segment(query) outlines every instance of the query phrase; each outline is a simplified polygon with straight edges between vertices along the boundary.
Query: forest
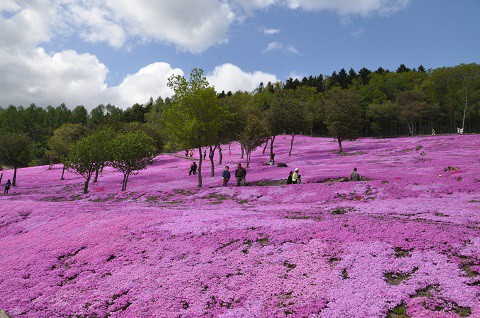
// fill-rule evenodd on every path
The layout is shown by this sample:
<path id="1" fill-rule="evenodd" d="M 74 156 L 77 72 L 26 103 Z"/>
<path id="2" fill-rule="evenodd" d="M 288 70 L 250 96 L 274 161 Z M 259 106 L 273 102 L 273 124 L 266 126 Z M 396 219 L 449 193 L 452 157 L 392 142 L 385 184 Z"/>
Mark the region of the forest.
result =
<path id="1" fill-rule="evenodd" d="M 292 147 L 295 134 L 322 136 L 330 135 L 338 140 L 340 153 L 342 149 L 341 141 L 365 137 L 385 138 L 398 136 L 426 134 L 476 133 L 480 133 L 480 64 L 473 63 L 427 70 L 422 66 L 411 69 L 402 64 L 394 72 L 381 68 L 373 71 L 366 68 L 335 71 L 330 75 L 309 76 L 302 79 L 289 78 L 284 82 L 260 84 L 254 92 L 218 92 L 208 84 L 201 69 L 193 69 L 189 81 L 182 77 L 170 78 L 169 86 L 176 92 L 171 98 L 152 98 L 144 104 L 136 104 L 124 109 L 108 104 L 101 104 L 89 111 L 83 105 L 75 106 L 62 104 L 57 107 L 40 105 L 12 105 L 0 108 L 0 162 L 5 166 L 17 167 L 65 162 L 73 145 L 83 138 L 102 132 L 107 140 L 112 140 L 120 133 L 133 135 L 141 131 L 140 139 L 146 137 L 153 147 L 145 149 L 145 153 L 209 147 L 209 156 L 221 150 L 220 145 L 239 140 L 247 157 L 251 151 L 269 141 L 272 155 L 275 136 L 282 134 L 292 134 Z M 26 145 L 28 151 L 21 153 L 22 160 L 11 160 L 11 149 L 20 144 Z"/>

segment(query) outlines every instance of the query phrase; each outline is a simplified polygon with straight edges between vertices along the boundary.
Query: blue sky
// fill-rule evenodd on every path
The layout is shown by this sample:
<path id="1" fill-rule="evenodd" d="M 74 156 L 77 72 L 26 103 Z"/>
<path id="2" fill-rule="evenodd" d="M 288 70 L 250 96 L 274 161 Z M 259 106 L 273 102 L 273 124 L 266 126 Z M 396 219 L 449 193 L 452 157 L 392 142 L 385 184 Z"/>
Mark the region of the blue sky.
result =
<path id="1" fill-rule="evenodd" d="M 380 67 L 394 70 L 402 63 L 410 67 L 434 68 L 480 61 L 480 1 L 474 0 L 198 0 L 140 0 L 136 1 L 122 0 L 3 0 L 0 4 L 0 73 L 0 106 L 36 103 L 41 106 L 56 105 L 64 102 L 71 107 L 82 104 L 90 109 L 101 103 L 111 103 L 124 108 L 136 102 L 143 103 L 151 96 L 169 97 L 172 93 L 166 86 L 166 79 L 172 74 L 187 75 L 194 66 L 203 68 L 210 82 L 219 90 L 252 90 L 261 82 L 284 80 L 288 78 L 331 73 L 342 68 L 359 70 L 362 66 L 374 70 Z"/>

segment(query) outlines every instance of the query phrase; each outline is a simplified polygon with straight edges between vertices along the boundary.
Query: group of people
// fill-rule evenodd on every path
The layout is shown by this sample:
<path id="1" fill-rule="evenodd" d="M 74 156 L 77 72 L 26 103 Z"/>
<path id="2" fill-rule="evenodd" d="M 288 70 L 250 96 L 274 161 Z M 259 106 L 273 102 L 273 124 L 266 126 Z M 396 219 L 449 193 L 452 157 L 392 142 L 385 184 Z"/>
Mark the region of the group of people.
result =
<path id="1" fill-rule="evenodd" d="M 301 177 L 299 174 L 299 168 L 295 168 L 295 170 L 294 171 L 290 171 L 289 175 L 287 179 L 287 184 L 301 184 Z"/>
<path id="2" fill-rule="evenodd" d="M 193 149 L 187 150 L 189 149 L 185 150 L 185 157 L 186 157 L 189 158 L 187 157 L 193 158 L 194 154 L 194 153 Z M 203 159 L 206 159 L 207 151 L 205 148 L 203 151 Z"/>
<path id="3" fill-rule="evenodd" d="M 247 173 L 245 167 L 244 169 L 240 163 L 239 163 L 235 172 L 236 185 L 239 186 L 244 185 L 246 181 L 246 177 Z M 222 173 L 222 186 L 227 187 L 229 181 L 231 177 L 231 174 L 229 170 L 229 166 L 226 166 L 224 171 Z"/>

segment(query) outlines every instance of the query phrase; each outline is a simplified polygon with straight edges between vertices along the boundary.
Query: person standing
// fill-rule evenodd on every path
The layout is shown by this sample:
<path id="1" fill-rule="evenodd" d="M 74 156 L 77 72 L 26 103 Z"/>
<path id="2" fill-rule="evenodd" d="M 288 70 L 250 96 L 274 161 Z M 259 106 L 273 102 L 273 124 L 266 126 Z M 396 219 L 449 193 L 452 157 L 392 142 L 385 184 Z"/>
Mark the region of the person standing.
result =
<path id="1" fill-rule="evenodd" d="M 243 185 L 245 182 L 246 175 L 247 173 L 245 169 L 245 167 L 244 169 L 240 163 L 239 163 L 235 172 L 236 181 L 236 185 L 239 186 Z"/>
<path id="2" fill-rule="evenodd" d="M 194 155 L 193 150 L 194 149 L 190 149 L 189 155 L 191 159 L 192 157 L 193 159 L 193 153 Z"/>
<path id="3" fill-rule="evenodd" d="M 226 166 L 224 171 L 222 173 L 222 186 L 227 187 L 228 187 L 228 183 L 231 176 L 229 169 L 229 166 Z"/>
<path id="4" fill-rule="evenodd" d="M 8 194 L 9 190 L 11 186 L 11 182 L 9 178 L 5 185 L 4 194 Z"/>
<path id="5" fill-rule="evenodd" d="M 204 149 L 203 154 L 203 159 L 205 160 L 206 159 L 207 151 L 208 150 Z"/>

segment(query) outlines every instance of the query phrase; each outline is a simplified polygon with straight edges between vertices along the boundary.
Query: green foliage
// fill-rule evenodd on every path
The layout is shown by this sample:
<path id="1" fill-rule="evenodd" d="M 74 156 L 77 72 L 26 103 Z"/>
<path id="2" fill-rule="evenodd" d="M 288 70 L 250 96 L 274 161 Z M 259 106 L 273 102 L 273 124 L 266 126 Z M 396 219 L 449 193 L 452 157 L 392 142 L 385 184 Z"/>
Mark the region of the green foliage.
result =
<path id="1" fill-rule="evenodd" d="M 24 133 L 5 133 L 0 139 L 0 162 L 4 165 L 8 165 L 14 167 L 14 176 L 12 182 L 12 186 L 16 186 L 16 174 L 17 168 L 22 167 L 28 166 L 28 165 L 32 158 L 32 140 Z"/>
<path id="2" fill-rule="evenodd" d="M 337 139 L 339 144 L 339 152 L 342 153 L 343 149 L 341 144 L 343 140 L 354 140 L 359 136 L 361 125 L 361 113 L 359 96 L 355 90 L 342 90 L 337 88 L 331 90 L 326 101 L 326 113 L 325 124 L 327 125 L 331 135 Z"/>
<path id="3" fill-rule="evenodd" d="M 90 180 L 93 174 L 104 166 L 106 162 L 110 161 L 112 154 L 111 141 L 114 136 L 114 132 L 108 128 L 104 128 L 98 130 L 92 134 L 79 140 L 70 150 L 69 154 L 64 163 L 69 170 L 82 175 L 85 179 L 84 189 L 83 192 L 87 193 Z"/>
<path id="4" fill-rule="evenodd" d="M 417 90 L 408 90 L 410 91 L 405 91 L 399 94 L 397 98 L 397 103 L 399 108 L 400 114 L 400 118 L 405 121 L 409 125 L 410 131 L 414 132 L 413 131 L 413 121 L 421 119 L 429 112 L 429 104 L 425 101 L 425 97 L 423 93 Z"/>
<path id="5" fill-rule="evenodd" d="M 131 174 L 141 170 L 146 169 L 148 164 L 152 164 L 156 150 L 154 144 L 154 139 L 142 131 L 136 131 L 117 135 L 112 142 L 112 152 L 109 165 L 121 171 L 124 175 L 122 186 L 122 191 L 126 190 L 128 179 Z"/>
<path id="6" fill-rule="evenodd" d="M 48 148 L 45 153 L 46 157 L 50 160 L 51 163 L 55 163 L 64 161 L 68 155 L 70 148 L 80 139 L 87 135 L 87 131 L 84 125 L 78 124 L 63 124 L 62 126 L 55 130 L 52 137 L 48 140 L 47 144 Z"/>
<path id="7" fill-rule="evenodd" d="M 247 167 L 249 166 L 250 160 L 250 155 L 252 151 L 253 151 L 262 144 L 266 141 L 268 135 L 268 131 L 267 131 L 259 118 L 254 115 L 250 115 L 247 120 L 247 122 L 242 132 L 239 136 L 239 140 L 246 150 L 247 154 Z"/>
<path id="8" fill-rule="evenodd" d="M 182 76 L 173 76 L 169 78 L 168 86 L 174 90 L 175 94 L 172 99 L 172 104 L 165 112 L 165 128 L 169 136 L 173 137 L 180 146 L 184 149 L 197 148 L 201 153 L 201 148 L 210 145 L 216 144 L 219 134 L 229 114 L 219 105 L 216 92 L 208 83 L 201 69 L 193 69 L 190 75 L 190 80 L 188 81 Z M 198 167 L 198 187 L 202 187 L 201 167 L 202 161 L 201 158 Z"/>
<path id="9" fill-rule="evenodd" d="M 385 101 L 379 104 L 375 103 L 368 105 L 366 114 L 368 119 L 369 119 L 372 131 L 378 136 L 382 136 L 391 134 L 389 131 L 396 124 L 399 117 L 399 111 L 398 106 L 396 103 L 389 101 Z"/>

